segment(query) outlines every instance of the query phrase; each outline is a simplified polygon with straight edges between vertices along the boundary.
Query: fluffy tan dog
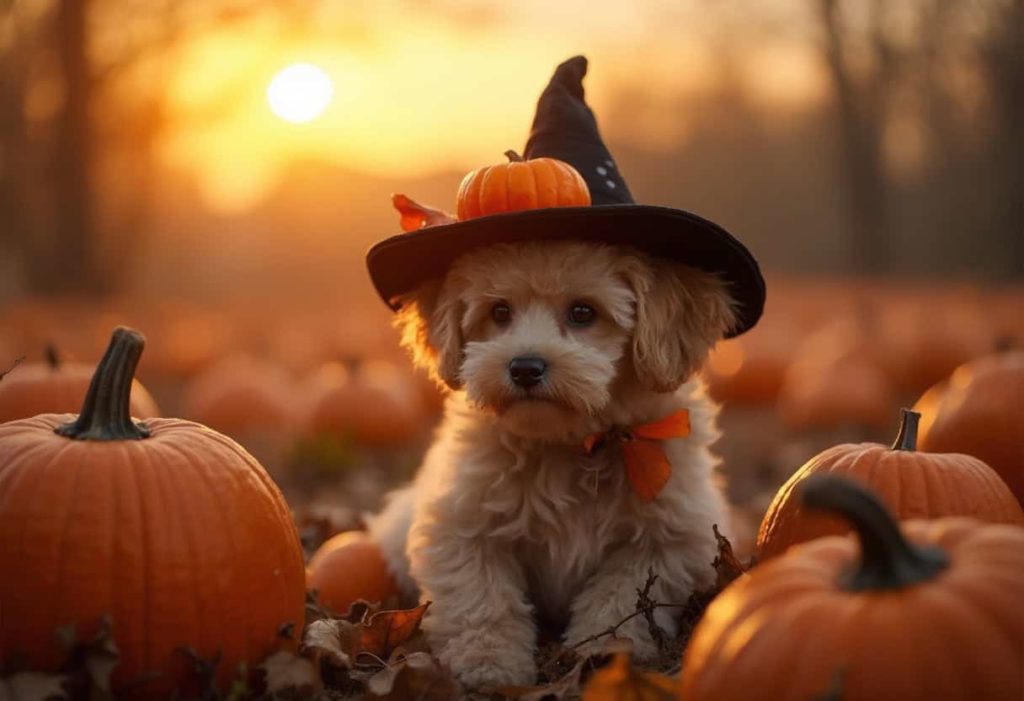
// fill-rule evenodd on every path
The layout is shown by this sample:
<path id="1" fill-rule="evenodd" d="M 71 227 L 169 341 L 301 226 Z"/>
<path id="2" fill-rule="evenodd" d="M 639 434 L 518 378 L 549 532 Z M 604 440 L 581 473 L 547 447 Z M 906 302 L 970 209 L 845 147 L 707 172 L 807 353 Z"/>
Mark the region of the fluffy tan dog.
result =
<path id="1" fill-rule="evenodd" d="M 423 624 L 434 652 L 468 688 L 534 683 L 538 619 L 565 625 L 565 641 L 571 645 L 607 628 L 635 610 L 636 592 L 651 569 L 660 576 L 651 595 L 661 601 L 684 602 L 693 590 L 711 583 L 716 545 L 711 525 L 726 522 L 724 502 L 712 479 L 715 408 L 694 376 L 710 348 L 734 323 L 734 307 L 724 285 L 712 275 L 625 249 L 571 241 L 497 245 L 464 255 L 441 282 L 430 283 L 405 300 L 398 321 L 413 356 L 454 390 L 447 403 L 445 418 L 412 486 L 395 493 L 370 528 L 406 594 L 434 602 Z M 588 435 L 659 420 L 680 409 L 690 410 L 691 435 L 661 443 L 673 469 L 667 483 L 653 501 L 640 500 L 627 479 L 621 446 L 610 444 L 589 454 L 582 448 Z M 646 623 L 638 616 L 621 628 L 641 661 L 657 652 Z M 659 609 L 655 619 L 671 635 L 677 626 L 669 609 Z"/>

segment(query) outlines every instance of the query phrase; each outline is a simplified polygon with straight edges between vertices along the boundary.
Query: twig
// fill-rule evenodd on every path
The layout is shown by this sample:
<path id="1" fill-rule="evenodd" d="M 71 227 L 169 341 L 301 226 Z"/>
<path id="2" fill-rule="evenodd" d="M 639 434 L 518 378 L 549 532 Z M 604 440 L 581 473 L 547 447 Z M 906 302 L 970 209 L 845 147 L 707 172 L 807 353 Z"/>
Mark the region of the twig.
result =
<path id="1" fill-rule="evenodd" d="M 621 627 L 631 620 L 641 615 L 645 617 L 651 630 L 652 636 L 658 643 L 660 648 L 665 642 L 665 632 L 654 622 L 653 615 L 654 609 L 665 608 L 686 608 L 688 604 L 659 603 L 649 598 L 650 591 L 657 579 L 656 575 L 651 568 L 648 572 L 648 578 L 642 590 L 637 588 L 638 599 L 635 610 L 613 625 L 572 645 L 570 649 L 574 650 L 588 643 L 593 642 L 605 636 L 614 636 Z"/>
<path id="2" fill-rule="evenodd" d="M 11 372 L 22 362 L 26 359 L 26 356 L 20 356 L 14 360 L 10 367 L 9 367 L 4 371 L 0 373 L 0 380 L 2 380 L 5 376 Z"/>
<path id="3" fill-rule="evenodd" d="M 636 610 L 641 612 L 647 622 L 649 631 L 652 638 L 658 646 L 659 650 L 664 650 L 668 640 L 665 631 L 660 628 L 654 618 L 654 613 L 657 607 L 657 602 L 650 597 L 650 591 L 658 577 L 654 572 L 652 567 L 648 569 L 648 578 L 642 590 L 638 589 L 637 594 Z"/>

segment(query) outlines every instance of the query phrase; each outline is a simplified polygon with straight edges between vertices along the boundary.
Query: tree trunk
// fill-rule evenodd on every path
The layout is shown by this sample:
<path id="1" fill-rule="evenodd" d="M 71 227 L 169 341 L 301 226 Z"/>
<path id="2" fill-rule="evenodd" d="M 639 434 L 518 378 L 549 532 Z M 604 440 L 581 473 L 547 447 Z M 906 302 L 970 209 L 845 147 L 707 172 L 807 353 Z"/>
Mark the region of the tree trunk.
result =
<path id="1" fill-rule="evenodd" d="M 53 278 L 48 281 L 35 281 L 55 292 L 95 294 L 103 291 L 104 285 L 97 263 L 97 232 L 94 218 L 92 170 L 93 156 L 93 136 L 90 118 L 92 87 L 87 41 L 87 22 L 88 0 L 60 0 L 56 10 L 55 24 L 58 60 L 64 84 L 64 102 L 56 123 L 55 149 L 52 157 L 55 198 L 55 231 L 53 257 Z"/>
<path id="2" fill-rule="evenodd" d="M 887 258 L 888 218 L 886 208 L 887 186 L 882 149 L 884 121 L 884 99 L 890 77 L 890 56 L 885 56 L 885 47 L 880 34 L 873 37 L 880 64 L 879 73 L 871 78 L 866 86 L 859 88 L 854 81 L 845 46 L 844 28 L 839 18 L 839 0 L 819 0 L 819 14 L 825 33 L 825 58 L 835 93 L 841 149 L 841 181 L 845 186 L 847 207 L 847 238 L 852 270 L 859 273 L 882 272 Z"/>

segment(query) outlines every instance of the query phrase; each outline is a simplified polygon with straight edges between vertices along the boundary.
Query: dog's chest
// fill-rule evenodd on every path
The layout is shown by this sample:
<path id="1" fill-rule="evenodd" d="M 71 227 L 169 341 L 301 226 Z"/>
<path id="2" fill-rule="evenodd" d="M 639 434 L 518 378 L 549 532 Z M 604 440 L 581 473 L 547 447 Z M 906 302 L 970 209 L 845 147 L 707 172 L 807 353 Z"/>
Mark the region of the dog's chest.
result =
<path id="1" fill-rule="evenodd" d="M 564 622 L 568 617 L 571 603 L 609 554 L 627 538 L 629 529 L 623 521 L 627 509 L 622 508 L 623 490 L 628 488 L 623 477 L 621 459 L 611 450 L 589 457 L 570 451 L 529 456 L 519 466 L 514 479 L 516 509 L 496 528 L 495 535 L 510 539 L 510 549 L 518 557 L 529 586 L 532 601 L 543 618 Z"/>

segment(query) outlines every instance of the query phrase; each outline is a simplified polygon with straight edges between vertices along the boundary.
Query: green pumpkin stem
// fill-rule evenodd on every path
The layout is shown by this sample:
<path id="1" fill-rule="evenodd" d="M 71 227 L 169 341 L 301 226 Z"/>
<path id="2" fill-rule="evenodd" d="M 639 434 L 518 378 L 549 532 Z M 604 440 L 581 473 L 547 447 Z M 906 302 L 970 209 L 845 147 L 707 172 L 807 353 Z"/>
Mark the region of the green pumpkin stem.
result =
<path id="1" fill-rule="evenodd" d="M 55 428 L 57 434 L 76 440 L 90 440 L 107 441 L 144 439 L 150 435 L 147 427 L 132 421 L 130 413 L 130 397 L 134 375 L 146 341 L 140 332 L 125 327 L 118 327 L 113 332 L 110 343 L 93 376 L 79 416 L 73 421 Z"/>
<path id="2" fill-rule="evenodd" d="M 898 434 L 891 448 L 893 450 L 899 450 L 911 452 L 916 451 L 918 430 L 918 426 L 921 414 L 912 410 L 904 408 L 900 409 L 900 424 Z"/>
<path id="3" fill-rule="evenodd" d="M 861 554 L 860 562 L 842 576 L 841 585 L 849 591 L 865 591 L 898 589 L 932 579 L 949 565 L 949 556 L 941 548 L 913 544 L 904 537 L 897 523 L 873 493 L 851 480 L 830 475 L 816 475 L 805 480 L 802 490 L 802 503 L 806 509 L 827 511 L 850 522 L 860 542 Z"/>
<path id="4" fill-rule="evenodd" d="M 48 343 L 44 348 L 44 357 L 49 367 L 52 371 L 56 371 L 60 369 L 61 363 L 60 356 L 56 348 L 52 343 Z"/>
<path id="5" fill-rule="evenodd" d="M 504 154 L 509 160 L 511 162 L 523 162 L 526 160 L 515 151 L 513 150 L 507 150 Z"/>

